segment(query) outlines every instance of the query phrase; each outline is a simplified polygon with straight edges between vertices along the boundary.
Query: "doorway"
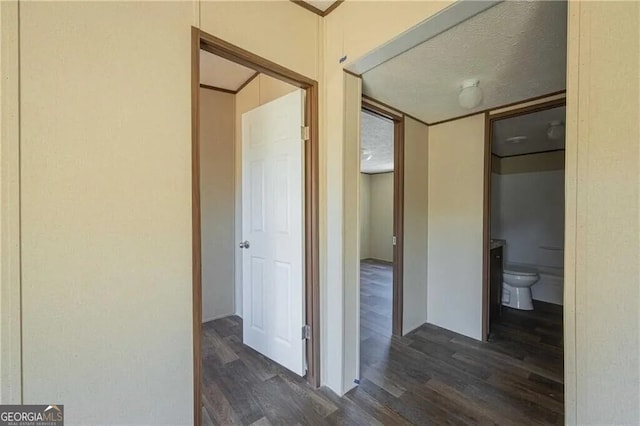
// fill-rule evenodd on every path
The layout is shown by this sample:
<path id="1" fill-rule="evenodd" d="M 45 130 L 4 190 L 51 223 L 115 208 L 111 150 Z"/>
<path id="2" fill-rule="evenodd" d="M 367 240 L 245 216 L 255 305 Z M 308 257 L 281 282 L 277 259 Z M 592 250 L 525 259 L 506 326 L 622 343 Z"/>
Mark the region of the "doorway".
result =
<path id="1" fill-rule="evenodd" d="M 485 234 L 490 242 L 484 246 L 484 293 L 483 306 L 485 326 L 483 336 L 490 341 L 492 335 L 519 318 L 528 317 L 531 322 L 546 322 L 555 345 L 562 347 L 563 294 L 564 276 L 564 195 L 565 177 L 564 173 L 566 100 L 561 98 L 505 112 L 486 115 L 485 162 Z"/>
<path id="2" fill-rule="evenodd" d="M 299 332 L 289 334 L 290 339 L 302 339 L 304 350 L 304 358 L 297 372 L 304 373 L 307 381 L 313 387 L 319 386 L 319 318 L 318 257 L 318 111 L 317 82 L 203 32 L 196 28 L 192 28 L 192 191 L 193 281 L 194 422 L 197 426 L 202 423 L 203 326 L 203 199 L 201 152 L 200 140 L 201 136 L 200 110 L 201 106 L 201 59 L 202 51 L 250 70 L 251 74 L 242 87 L 263 76 L 289 84 L 300 89 L 271 103 L 254 110 L 251 115 L 266 115 L 266 117 L 254 117 L 256 123 L 277 120 L 279 112 L 263 111 L 267 108 L 287 107 L 273 103 L 291 103 L 289 109 L 298 107 L 302 109 L 299 116 L 304 125 L 297 125 L 284 117 L 285 124 L 289 127 L 296 125 L 296 129 L 287 131 L 292 140 L 299 139 L 297 149 L 300 154 L 299 173 L 287 177 L 299 190 L 299 218 L 292 218 L 298 215 L 297 211 L 288 211 L 274 219 L 274 223 L 280 223 L 276 219 L 284 217 L 291 219 L 291 223 L 299 220 L 300 245 L 290 253 L 295 257 L 300 256 L 300 282 L 294 296 L 300 298 L 301 310 L 298 314 L 301 321 Z M 242 238 L 241 249 L 249 249 L 249 244 Z M 242 88 L 234 90 L 222 89 L 221 92 L 238 93 Z M 215 90 L 220 88 L 205 85 L 206 90 Z M 252 148 L 261 145 L 252 139 Z M 288 145 L 295 150 L 296 145 L 292 142 Z M 245 114 L 244 121 L 253 119 Z M 292 318 L 280 318 L 286 323 Z M 235 240 L 232 245 L 234 251 L 237 245 Z M 282 185 L 269 185 L 277 189 Z M 270 170 L 276 171 L 276 167 L 269 166 Z M 277 179 L 279 175 L 274 172 L 273 178 Z M 292 329 L 291 324 L 287 324 L 288 330 Z M 273 271 L 275 277 L 282 277 Z M 259 187 L 265 187 L 264 181 Z M 236 261 L 236 276 L 238 270 Z M 238 211 L 235 215 L 238 220 Z M 275 136 L 280 141 L 279 135 Z"/>
<path id="3" fill-rule="evenodd" d="M 360 283 L 361 311 L 368 310 L 377 317 L 377 326 L 371 323 L 381 331 L 398 336 L 402 335 L 403 289 L 403 234 L 404 230 L 403 217 L 404 171 L 404 116 L 369 99 L 363 98 L 361 116 L 360 162 L 361 166 L 360 195 L 360 224 L 361 276 Z M 376 300 L 375 306 L 371 306 L 366 300 Z M 370 292 L 370 296 L 364 296 L 362 291 Z"/>

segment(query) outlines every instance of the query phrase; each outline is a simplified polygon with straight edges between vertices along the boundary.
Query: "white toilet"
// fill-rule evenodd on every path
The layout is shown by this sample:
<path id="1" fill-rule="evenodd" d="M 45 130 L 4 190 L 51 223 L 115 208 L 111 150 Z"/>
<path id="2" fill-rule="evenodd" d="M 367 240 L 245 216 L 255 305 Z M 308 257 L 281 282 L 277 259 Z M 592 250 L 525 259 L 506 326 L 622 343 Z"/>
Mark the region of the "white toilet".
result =
<path id="1" fill-rule="evenodd" d="M 526 310 L 533 310 L 531 286 L 537 282 L 540 278 L 537 270 L 533 268 L 525 266 L 512 264 L 505 264 L 503 270 L 503 285 L 502 304 L 515 309 Z"/>

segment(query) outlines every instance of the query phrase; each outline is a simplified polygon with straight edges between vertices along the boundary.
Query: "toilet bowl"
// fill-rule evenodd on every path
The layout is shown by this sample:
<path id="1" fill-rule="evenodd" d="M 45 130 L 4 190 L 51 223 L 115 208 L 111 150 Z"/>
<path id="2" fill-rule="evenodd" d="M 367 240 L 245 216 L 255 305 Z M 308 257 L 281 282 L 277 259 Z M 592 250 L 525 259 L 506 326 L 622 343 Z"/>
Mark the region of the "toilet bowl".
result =
<path id="1" fill-rule="evenodd" d="M 526 310 L 533 310 L 531 290 L 531 286 L 537 282 L 540 278 L 537 270 L 533 268 L 519 265 L 510 264 L 506 264 L 503 269 L 503 289 L 502 302 L 503 306 L 507 306 L 515 309 Z"/>

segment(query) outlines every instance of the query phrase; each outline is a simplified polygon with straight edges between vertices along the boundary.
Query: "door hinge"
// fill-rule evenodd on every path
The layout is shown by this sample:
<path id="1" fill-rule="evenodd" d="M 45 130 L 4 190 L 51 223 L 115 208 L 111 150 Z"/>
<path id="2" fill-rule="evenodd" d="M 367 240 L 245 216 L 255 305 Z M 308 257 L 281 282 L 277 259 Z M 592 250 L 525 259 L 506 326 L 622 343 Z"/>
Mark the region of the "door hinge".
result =
<path id="1" fill-rule="evenodd" d="M 394 236 L 392 238 L 392 244 L 393 246 L 397 245 L 397 238 L 398 237 Z"/>
<path id="2" fill-rule="evenodd" d="M 309 325 L 305 325 L 303 326 L 302 327 L 302 340 L 307 340 L 311 339 L 311 326 Z"/>
<path id="3" fill-rule="evenodd" d="M 308 126 L 302 126 L 301 129 L 301 137 L 303 141 L 308 141 L 310 138 L 310 130 Z"/>

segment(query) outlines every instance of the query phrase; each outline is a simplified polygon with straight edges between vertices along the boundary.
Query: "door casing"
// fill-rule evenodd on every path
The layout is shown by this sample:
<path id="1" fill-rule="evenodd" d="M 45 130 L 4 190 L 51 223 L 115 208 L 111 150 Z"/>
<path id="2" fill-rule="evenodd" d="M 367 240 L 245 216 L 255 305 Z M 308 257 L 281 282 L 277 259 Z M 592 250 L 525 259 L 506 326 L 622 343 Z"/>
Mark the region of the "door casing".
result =
<path id="1" fill-rule="evenodd" d="M 193 327 L 194 413 L 194 425 L 201 426 L 201 384 L 202 366 L 201 347 L 202 319 L 202 265 L 201 242 L 200 195 L 199 126 L 200 50 L 204 50 L 305 90 L 305 125 L 309 127 L 309 139 L 306 143 L 304 157 L 304 185 L 305 309 L 306 323 L 311 326 L 311 337 L 306 341 L 307 381 L 316 388 L 320 385 L 320 346 L 319 257 L 319 158 L 318 83 L 314 80 L 302 75 L 211 35 L 192 26 L 191 55 L 192 172 L 192 273 Z"/>

